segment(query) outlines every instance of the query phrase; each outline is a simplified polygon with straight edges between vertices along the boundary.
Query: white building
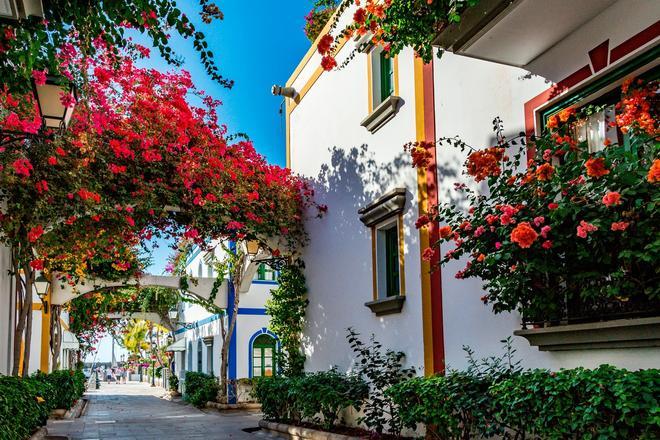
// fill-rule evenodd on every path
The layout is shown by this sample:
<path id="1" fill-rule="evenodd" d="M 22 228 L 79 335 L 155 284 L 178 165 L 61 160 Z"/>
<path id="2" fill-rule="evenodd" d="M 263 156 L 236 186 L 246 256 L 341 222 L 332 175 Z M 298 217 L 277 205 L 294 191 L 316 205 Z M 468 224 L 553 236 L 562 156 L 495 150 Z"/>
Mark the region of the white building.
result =
<path id="1" fill-rule="evenodd" d="M 264 264 L 260 264 L 248 292 L 241 294 L 236 325 L 230 344 L 229 353 L 228 380 L 234 380 L 275 374 L 275 363 L 274 354 L 279 345 L 277 336 L 267 329 L 269 318 L 264 307 L 271 290 L 277 286 L 277 273 Z M 226 311 L 230 314 L 222 320 L 220 315 L 210 313 L 200 305 L 181 303 L 179 307 L 179 316 L 178 329 L 174 332 L 178 348 L 175 359 L 175 370 L 182 383 L 186 371 L 202 372 L 219 377 L 222 345 L 223 344 L 221 322 L 228 323 L 231 310 Z M 222 260 L 224 251 L 217 245 L 212 252 L 204 252 L 196 246 L 187 261 L 186 269 L 191 277 L 217 277 L 213 264 L 213 255 L 218 260 Z M 232 305 L 235 292 L 229 282 L 228 304 Z"/>
<path id="2" fill-rule="evenodd" d="M 335 365 L 350 370 L 354 358 L 345 338 L 349 325 L 367 337 L 373 333 L 385 347 L 406 352 L 408 364 L 428 373 L 466 366 L 462 346 L 470 346 L 480 356 L 501 354 L 501 341 L 521 328 L 521 317 L 514 313 L 496 315 L 479 300 L 483 294 L 479 280 L 455 280 L 460 261 L 431 273 L 420 255 L 432 238 L 426 230 L 416 230 L 414 223 L 425 204 L 454 200 L 453 183 L 460 179 L 464 157 L 447 148 L 437 150 L 432 171 L 416 173 L 402 148 L 407 141 L 432 141 L 440 137 L 457 135 L 472 145 L 493 146 L 492 119 L 501 116 L 509 133 L 539 133 L 544 112 L 579 103 L 585 104 L 619 86 L 626 76 L 645 74 L 657 77 L 660 5 L 657 0 L 524 0 L 513 2 L 479 2 L 486 8 L 507 4 L 505 8 L 482 11 L 489 23 L 467 19 L 441 36 L 442 44 L 453 50 L 425 65 L 408 48 L 392 60 L 382 57 L 377 47 L 358 54 L 343 70 L 324 72 L 314 43 L 286 83 L 298 92 L 294 99 L 286 98 L 287 164 L 293 171 L 315 179 L 317 201 L 330 207 L 324 218 L 311 220 L 307 226 L 312 240 L 304 253 L 310 304 L 307 311 L 306 347 L 308 371 L 323 370 Z M 521 336 L 513 339 L 525 367 L 594 367 L 604 362 L 632 369 L 655 367 L 660 363 L 658 318 L 647 320 L 631 319 L 614 329 L 611 323 L 564 327 L 561 334 L 553 331 L 533 343 L 543 345 L 543 351 Z M 339 64 L 358 46 L 359 42 L 342 40 L 337 58 Z M 352 8 L 339 18 L 339 30 L 352 19 Z"/>

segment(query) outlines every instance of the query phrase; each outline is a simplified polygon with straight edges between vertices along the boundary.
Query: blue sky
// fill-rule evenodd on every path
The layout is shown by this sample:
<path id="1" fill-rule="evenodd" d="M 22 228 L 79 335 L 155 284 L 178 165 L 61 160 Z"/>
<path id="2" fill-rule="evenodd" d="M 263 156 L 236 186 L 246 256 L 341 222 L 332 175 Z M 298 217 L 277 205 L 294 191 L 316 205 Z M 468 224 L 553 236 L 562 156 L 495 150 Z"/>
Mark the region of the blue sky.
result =
<path id="1" fill-rule="evenodd" d="M 256 149 L 272 163 L 285 166 L 285 155 L 284 117 L 278 112 L 283 101 L 278 97 L 272 96 L 270 90 L 273 84 L 284 84 L 311 45 L 303 33 L 304 17 L 312 7 L 312 0 L 288 0 L 284 3 L 268 0 L 249 2 L 242 0 L 226 0 L 217 2 L 224 14 L 224 21 L 215 21 L 210 25 L 203 24 L 197 15 L 198 1 L 180 0 L 180 7 L 207 37 L 209 48 L 214 54 L 223 75 L 235 81 L 235 86 L 229 91 L 208 78 L 191 42 L 172 35 L 172 46 L 185 60 L 183 67 L 191 73 L 195 85 L 223 103 L 220 113 L 221 120 L 228 125 L 229 133 L 242 132 L 248 134 Z M 159 248 L 154 250 L 152 264 L 147 270 L 155 275 L 163 273 L 167 258 L 172 252 L 167 242 L 159 241 Z M 105 337 L 98 343 L 98 361 L 111 361 L 111 337 Z M 158 56 L 157 51 L 152 51 L 152 58 L 145 64 L 162 70 L 173 69 Z M 125 351 L 116 347 L 117 359 Z M 140 37 L 137 41 L 146 41 Z"/>
<path id="2" fill-rule="evenodd" d="M 224 20 L 207 25 L 201 22 L 198 13 L 198 2 L 180 1 L 180 7 L 205 35 L 223 76 L 235 81 L 234 87 L 229 90 L 222 87 L 207 76 L 191 41 L 184 40 L 173 34 L 171 42 L 174 50 L 186 60 L 182 67 L 190 72 L 196 86 L 224 103 L 220 110 L 220 119 L 228 125 L 229 133 L 246 133 L 254 143 L 256 150 L 265 156 L 269 162 L 285 166 L 285 146 L 284 115 L 279 113 L 283 100 L 271 94 L 271 86 L 275 84 L 283 85 L 311 45 L 303 31 L 304 17 L 312 7 L 312 0 L 287 0 L 285 8 L 281 2 L 265 0 L 246 2 L 242 0 L 226 0 L 217 3 L 224 14 Z M 147 270 L 155 275 L 162 273 L 171 250 L 166 242 L 161 241 L 153 253 L 153 263 Z M 152 51 L 152 58 L 145 64 L 163 70 L 172 69 L 158 55 L 157 51 Z M 136 39 L 145 42 L 143 38 Z"/>

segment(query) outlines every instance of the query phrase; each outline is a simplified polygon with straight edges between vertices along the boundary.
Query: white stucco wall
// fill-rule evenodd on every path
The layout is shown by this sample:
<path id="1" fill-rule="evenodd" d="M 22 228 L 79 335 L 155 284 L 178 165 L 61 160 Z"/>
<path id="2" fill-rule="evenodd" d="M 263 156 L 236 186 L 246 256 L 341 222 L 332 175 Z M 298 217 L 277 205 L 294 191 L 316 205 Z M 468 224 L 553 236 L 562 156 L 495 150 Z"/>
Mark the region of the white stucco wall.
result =
<path id="1" fill-rule="evenodd" d="M 11 265 L 11 256 L 9 248 L 0 245 L 0 374 L 6 375 L 11 373 L 12 363 L 14 312 L 13 314 L 14 304 L 12 300 L 13 294 L 12 290 L 13 286 L 9 272 Z"/>
<path id="2" fill-rule="evenodd" d="M 291 163 L 292 170 L 313 180 L 317 202 L 328 205 L 328 213 L 321 219 L 311 219 L 306 224 L 311 240 L 303 252 L 310 304 L 307 310 L 307 326 L 305 333 L 306 369 L 313 371 L 327 369 L 335 365 L 344 370 L 351 368 L 353 355 L 346 340 L 346 328 L 353 327 L 367 340 L 372 333 L 387 348 L 406 351 L 408 365 L 423 367 L 420 270 L 418 233 L 414 226 L 417 215 L 417 189 L 416 176 L 403 149 L 405 143 L 415 139 L 415 112 L 412 51 L 406 50 L 398 58 L 399 94 L 404 101 L 395 117 L 373 134 L 359 124 L 368 114 L 368 55 L 359 53 L 345 69 L 322 74 L 291 114 L 289 123 Z M 395 187 L 405 187 L 408 191 L 404 219 L 406 300 L 401 313 L 378 317 L 363 304 L 372 300 L 371 231 L 359 221 L 358 210 Z M 318 57 L 314 56 L 294 84 L 299 91 L 318 64 Z M 354 43 L 350 40 L 337 58 L 339 62 L 353 49 Z"/>

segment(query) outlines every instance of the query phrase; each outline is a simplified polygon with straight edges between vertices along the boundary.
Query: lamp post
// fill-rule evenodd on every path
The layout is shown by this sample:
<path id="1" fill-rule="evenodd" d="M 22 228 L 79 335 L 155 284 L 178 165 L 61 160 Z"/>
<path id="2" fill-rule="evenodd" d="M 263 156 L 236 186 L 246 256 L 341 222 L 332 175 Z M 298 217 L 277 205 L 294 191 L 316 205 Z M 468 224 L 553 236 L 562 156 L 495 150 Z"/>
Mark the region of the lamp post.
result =
<path id="1" fill-rule="evenodd" d="M 252 258 L 255 263 L 262 263 L 267 265 L 274 270 L 278 271 L 282 269 L 288 262 L 286 258 L 280 257 L 275 257 L 264 259 L 254 259 L 257 255 L 261 247 L 259 241 L 255 240 L 250 240 L 245 242 L 245 250 L 248 256 Z"/>
<path id="2" fill-rule="evenodd" d="M 48 313 L 48 305 L 47 296 L 48 290 L 50 283 L 48 279 L 44 275 L 41 271 L 38 276 L 35 278 L 34 285 L 36 291 L 38 296 L 43 303 L 43 307 L 44 313 Z"/>
<path id="3" fill-rule="evenodd" d="M 44 14 L 43 6 L 41 0 L 5 0 L 0 2 L 0 18 L 6 20 L 17 21 L 28 18 L 32 16 L 42 18 Z"/>
<path id="4" fill-rule="evenodd" d="M 74 111 L 77 95 L 75 87 L 72 87 L 71 91 L 66 91 L 56 77 L 48 76 L 44 84 L 37 85 L 35 81 L 32 81 L 33 95 L 37 105 L 42 121 L 42 127 L 38 133 L 29 133 L 21 131 L 7 130 L 0 130 L 0 146 L 28 139 L 41 139 L 48 138 L 53 130 L 61 132 L 66 129 Z M 71 95 L 70 105 L 63 104 L 61 97 L 67 94 Z"/>
<path id="5" fill-rule="evenodd" d="M 152 355 L 152 380 L 151 387 L 155 387 L 155 355 Z"/>

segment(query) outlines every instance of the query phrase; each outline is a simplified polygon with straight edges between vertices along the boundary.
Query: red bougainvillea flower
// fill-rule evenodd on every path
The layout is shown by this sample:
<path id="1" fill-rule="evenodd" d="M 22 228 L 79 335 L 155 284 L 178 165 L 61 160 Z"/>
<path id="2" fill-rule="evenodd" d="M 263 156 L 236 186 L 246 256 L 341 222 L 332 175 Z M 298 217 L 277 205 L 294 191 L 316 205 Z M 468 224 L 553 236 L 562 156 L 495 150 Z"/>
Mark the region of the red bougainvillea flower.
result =
<path id="1" fill-rule="evenodd" d="M 416 142 L 409 146 L 412 163 L 413 168 L 424 168 L 428 167 L 433 157 L 433 155 L 430 149 L 435 144 L 428 142 L 423 141 L 419 142 Z"/>
<path id="2" fill-rule="evenodd" d="M 417 220 L 415 224 L 415 226 L 418 230 L 419 229 L 422 227 L 423 227 L 430 222 L 430 220 L 427 215 L 421 215 Z"/>
<path id="3" fill-rule="evenodd" d="M 553 202 L 548 204 L 548 208 L 549 210 L 553 210 L 557 209 L 559 205 L 556 203 Z"/>
<path id="4" fill-rule="evenodd" d="M 552 165 L 548 163 L 543 164 L 537 168 L 536 172 L 536 176 L 538 180 L 543 181 L 547 181 L 551 180 L 554 174 L 555 170 L 555 169 Z"/>
<path id="5" fill-rule="evenodd" d="M 543 242 L 541 246 L 545 249 L 551 249 L 553 245 L 552 242 L 553 241 L 547 240 Z"/>
<path id="6" fill-rule="evenodd" d="M 522 248 L 529 248 L 535 242 L 538 237 L 538 233 L 532 228 L 529 222 L 520 222 L 512 231 L 510 237 L 511 241 L 517 244 Z"/>
<path id="7" fill-rule="evenodd" d="M 334 39 L 330 34 L 326 34 L 321 37 L 317 46 L 318 51 L 321 55 L 325 55 L 330 49 L 334 41 Z"/>
<path id="8" fill-rule="evenodd" d="M 593 232 L 598 230 L 598 227 L 594 225 L 583 220 L 581 220 L 579 225 L 577 227 L 577 233 L 576 235 L 581 238 L 586 238 L 589 233 Z"/>
<path id="9" fill-rule="evenodd" d="M 360 24 L 364 24 L 364 23 L 366 19 L 366 13 L 365 9 L 361 8 L 358 8 L 355 12 L 353 17 L 353 21 L 356 23 Z"/>
<path id="10" fill-rule="evenodd" d="M 424 251 L 422 255 L 422 259 L 425 261 L 430 261 L 435 258 L 437 254 L 437 250 L 435 248 L 429 247 L 424 250 Z"/>
<path id="11" fill-rule="evenodd" d="M 33 168 L 31 163 L 28 159 L 20 158 L 15 160 L 12 164 L 13 169 L 16 174 L 25 178 L 29 177 Z"/>
<path id="12" fill-rule="evenodd" d="M 453 234 L 451 226 L 446 225 L 439 228 L 439 230 L 438 230 L 440 238 L 444 239 L 449 238 Z"/>
<path id="13" fill-rule="evenodd" d="M 44 233 L 44 228 L 40 225 L 39 225 L 32 228 L 28 232 L 28 238 L 29 242 L 33 243 L 37 241 Z"/>
<path id="14" fill-rule="evenodd" d="M 620 204 L 621 197 L 619 192 L 609 192 L 603 197 L 602 202 L 608 207 L 615 206 Z"/>
<path id="15" fill-rule="evenodd" d="M 647 177 L 647 181 L 651 183 L 655 183 L 660 182 L 660 159 L 655 159 L 650 169 L 649 170 Z"/>
<path id="16" fill-rule="evenodd" d="M 36 85 L 41 86 L 46 84 L 47 76 L 47 71 L 32 70 L 32 76 Z"/>
<path id="17" fill-rule="evenodd" d="M 30 267 L 35 270 L 43 270 L 44 268 L 44 260 L 42 259 L 35 259 L 30 262 Z"/>
<path id="18" fill-rule="evenodd" d="M 614 231 L 625 231 L 628 227 L 630 224 L 629 222 L 621 221 L 617 222 L 613 222 L 611 225 L 611 230 Z"/>
<path id="19" fill-rule="evenodd" d="M 337 63 L 334 57 L 330 55 L 326 55 L 322 57 L 321 65 L 322 67 L 325 71 L 329 71 L 333 69 L 337 66 Z"/>
<path id="20" fill-rule="evenodd" d="M 470 154 L 466 163 L 468 174 L 474 177 L 477 182 L 481 181 L 490 176 L 498 176 L 501 172 L 500 164 L 504 155 L 504 149 L 499 147 L 491 147 L 483 150 L 474 151 Z"/>
<path id="21" fill-rule="evenodd" d="M 587 175 L 591 177 L 598 178 L 606 175 L 610 173 L 610 170 L 606 167 L 604 158 L 590 158 L 585 162 L 585 166 L 587 170 Z"/>

